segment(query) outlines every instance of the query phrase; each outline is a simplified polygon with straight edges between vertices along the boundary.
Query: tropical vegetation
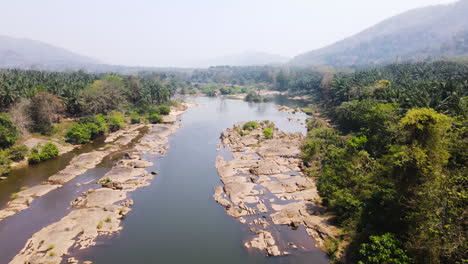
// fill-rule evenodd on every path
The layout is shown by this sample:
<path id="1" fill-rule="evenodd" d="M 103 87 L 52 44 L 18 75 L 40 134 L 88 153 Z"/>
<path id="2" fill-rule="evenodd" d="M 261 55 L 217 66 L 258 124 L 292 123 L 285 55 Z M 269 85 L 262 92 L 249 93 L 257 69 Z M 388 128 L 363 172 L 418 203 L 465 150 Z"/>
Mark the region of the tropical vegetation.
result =
<path id="1" fill-rule="evenodd" d="M 335 217 L 334 222 L 345 230 L 342 240 L 347 244 L 348 258 L 353 262 L 372 263 L 463 263 L 467 260 L 466 229 L 467 215 L 466 211 L 468 174 L 467 163 L 468 65 L 449 62 L 436 62 L 432 63 L 398 64 L 372 69 L 359 70 L 353 73 L 335 75 L 329 83 L 322 83 L 319 89 L 309 91 L 319 97 L 323 111 L 333 120 L 333 125 L 315 118 L 308 122 L 308 135 L 303 147 L 303 160 L 308 166 L 309 175 L 317 178 L 317 187 L 324 204 Z"/>
<path id="2" fill-rule="evenodd" d="M 177 88 L 190 86 L 187 82 L 173 75 L 153 73 L 143 73 L 136 75 L 97 74 L 86 73 L 82 71 L 74 72 L 50 72 L 27 70 L 0 70 L 0 127 L 0 174 L 8 173 L 12 161 L 20 161 L 28 157 L 29 163 L 36 163 L 55 157 L 55 148 L 50 144 L 36 147 L 29 151 L 26 146 L 21 145 L 22 139 L 33 133 L 48 137 L 53 136 L 73 144 L 84 144 L 106 133 L 118 130 L 124 126 L 129 115 L 132 123 L 141 123 L 141 116 L 151 113 L 166 115 L 172 110 L 164 104 L 170 104 L 170 97 L 175 94 Z M 155 122 L 154 115 L 151 121 Z"/>

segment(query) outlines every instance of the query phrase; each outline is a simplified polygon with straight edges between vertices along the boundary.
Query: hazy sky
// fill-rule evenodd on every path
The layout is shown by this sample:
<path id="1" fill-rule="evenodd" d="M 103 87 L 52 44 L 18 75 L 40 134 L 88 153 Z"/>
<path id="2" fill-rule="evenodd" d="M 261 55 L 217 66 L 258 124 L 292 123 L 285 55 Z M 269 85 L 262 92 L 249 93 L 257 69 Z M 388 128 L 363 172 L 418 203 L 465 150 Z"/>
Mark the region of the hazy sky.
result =
<path id="1" fill-rule="evenodd" d="M 287 56 L 291 56 L 327 45 L 358 32 L 389 17 L 413 8 L 436 4 L 450 3 L 454 0 L 165 0 L 0 0 L 0 35 L 30 38 L 42 41 L 71 50 L 78 53 L 96 58 L 105 63 L 131 65 L 158 66 L 190 66 L 199 61 L 247 51 L 260 51 Z"/>

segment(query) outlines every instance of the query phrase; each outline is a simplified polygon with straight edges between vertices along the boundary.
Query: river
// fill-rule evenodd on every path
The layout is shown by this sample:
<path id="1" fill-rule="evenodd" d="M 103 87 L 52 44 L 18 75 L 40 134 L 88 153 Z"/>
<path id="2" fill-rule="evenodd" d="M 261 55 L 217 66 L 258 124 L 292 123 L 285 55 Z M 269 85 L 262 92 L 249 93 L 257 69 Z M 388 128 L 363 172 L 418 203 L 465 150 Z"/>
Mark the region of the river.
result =
<path id="1" fill-rule="evenodd" d="M 191 97 L 186 100 L 199 104 L 182 116 L 182 127 L 170 139 L 170 148 L 164 157 L 151 158 L 155 165 L 147 169 L 160 171 L 151 185 L 137 190 L 131 194 L 134 204 L 131 211 L 123 222 L 123 230 L 117 235 L 99 238 L 97 246 L 84 250 L 76 250 L 71 254 L 80 260 L 90 260 L 96 263 L 228 263 L 329 263 L 326 255 L 317 248 L 305 253 L 281 257 L 268 258 L 261 252 L 245 249 L 243 243 L 251 234 L 247 227 L 225 213 L 224 208 L 216 203 L 212 198 L 214 187 L 221 185 L 215 166 L 220 133 L 225 129 L 240 121 L 257 120 L 270 120 L 275 122 L 280 129 L 291 132 L 305 132 L 305 127 L 297 122 L 287 121 L 288 116 L 305 120 L 305 115 L 301 113 L 295 114 L 279 112 L 276 107 L 276 103 L 304 106 L 302 102 L 289 100 L 277 95 L 275 101 L 264 103 L 249 103 L 239 100 L 203 97 Z M 15 218 L 27 229 L 27 225 L 35 225 L 34 215 L 29 212 L 37 209 L 43 199 L 50 198 L 58 199 L 56 190 L 32 203 L 31 208 L 12 217 L 10 227 Z M 102 175 L 112 163 L 107 161 L 97 168 L 94 174 Z M 90 176 L 77 178 L 77 181 L 89 180 Z M 0 237 L 10 232 L 2 231 L 0 223 Z M 26 239 L 21 237 L 22 247 Z M 27 222 L 23 216 L 29 216 Z"/>

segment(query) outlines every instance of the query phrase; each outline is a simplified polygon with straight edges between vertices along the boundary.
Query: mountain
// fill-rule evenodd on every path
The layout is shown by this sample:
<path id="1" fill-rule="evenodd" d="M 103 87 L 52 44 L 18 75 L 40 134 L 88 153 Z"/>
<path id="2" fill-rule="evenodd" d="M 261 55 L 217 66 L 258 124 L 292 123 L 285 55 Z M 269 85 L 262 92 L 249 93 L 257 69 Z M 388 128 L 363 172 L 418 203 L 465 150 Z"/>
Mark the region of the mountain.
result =
<path id="1" fill-rule="evenodd" d="M 78 68 L 82 66 L 96 64 L 100 63 L 97 60 L 74 53 L 65 49 L 61 48 L 35 40 L 9 37 L 7 36 L 0 36 L 0 68 L 29 68 L 33 67 L 37 68 L 53 70 L 63 70 L 63 68 Z"/>
<path id="2" fill-rule="evenodd" d="M 250 52 L 245 52 L 237 54 L 234 54 L 197 63 L 199 67 L 220 66 L 227 66 L 225 65 L 234 66 L 256 66 L 260 65 L 281 64 L 286 62 L 290 59 L 283 56 L 261 52 L 254 52 L 248 51 Z"/>
<path id="3" fill-rule="evenodd" d="M 429 60 L 444 57 L 468 55 L 468 0 L 461 0 L 452 4 L 432 6 L 411 10 L 383 21 L 380 23 L 357 34 L 328 46 L 296 56 L 289 62 L 294 65 L 325 65 L 340 66 L 365 65 L 396 62 L 397 61 L 414 61 Z"/>

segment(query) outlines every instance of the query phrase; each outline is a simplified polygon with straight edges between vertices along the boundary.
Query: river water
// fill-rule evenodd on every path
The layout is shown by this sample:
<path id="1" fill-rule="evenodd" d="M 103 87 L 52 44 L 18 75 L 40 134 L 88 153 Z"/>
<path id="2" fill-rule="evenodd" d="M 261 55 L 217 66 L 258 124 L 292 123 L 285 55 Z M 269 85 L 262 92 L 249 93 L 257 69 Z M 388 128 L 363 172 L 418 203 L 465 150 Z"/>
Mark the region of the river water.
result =
<path id="1" fill-rule="evenodd" d="M 186 100 L 200 105 L 190 109 L 182 117 L 182 126 L 170 139 L 170 147 L 165 156 L 158 158 L 152 157 L 155 165 L 147 170 L 157 170 L 159 173 L 149 186 L 141 188 L 130 194 L 134 202 L 132 210 L 122 223 L 124 228 L 119 234 L 108 237 L 101 237 L 96 246 L 85 250 L 77 250 L 72 253 L 78 260 L 90 260 L 96 263 L 190 263 L 199 264 L 222 263 L 226 264 L 255 263 L 329 263 L 326 255 L 317 249 L 290 256 L 269 258 L 262 252 L 245 249 L 242 243 L 252 235 L 247 227 L 225 213 L 224 207 L 217 204 L 212 198 L 215 186 L 221 185 L 215 166 L 220 133 L 237 122 L 253 120 L 270 120 L 275 122 L 280 129 L 290 132 L 305 132 L 304 124 L 288 121 L 288 116 L 305 120 L 305 115 L 279 112 L 276 107 L 276 103 L 304 106 L 302 102 L 289 100 L 276 96 L 275 101 L 264 103 L 249 103 L 239 100 L 202 97 L 193 97 Z M 28 225 L 25 220 L 21 224 Z"/>

